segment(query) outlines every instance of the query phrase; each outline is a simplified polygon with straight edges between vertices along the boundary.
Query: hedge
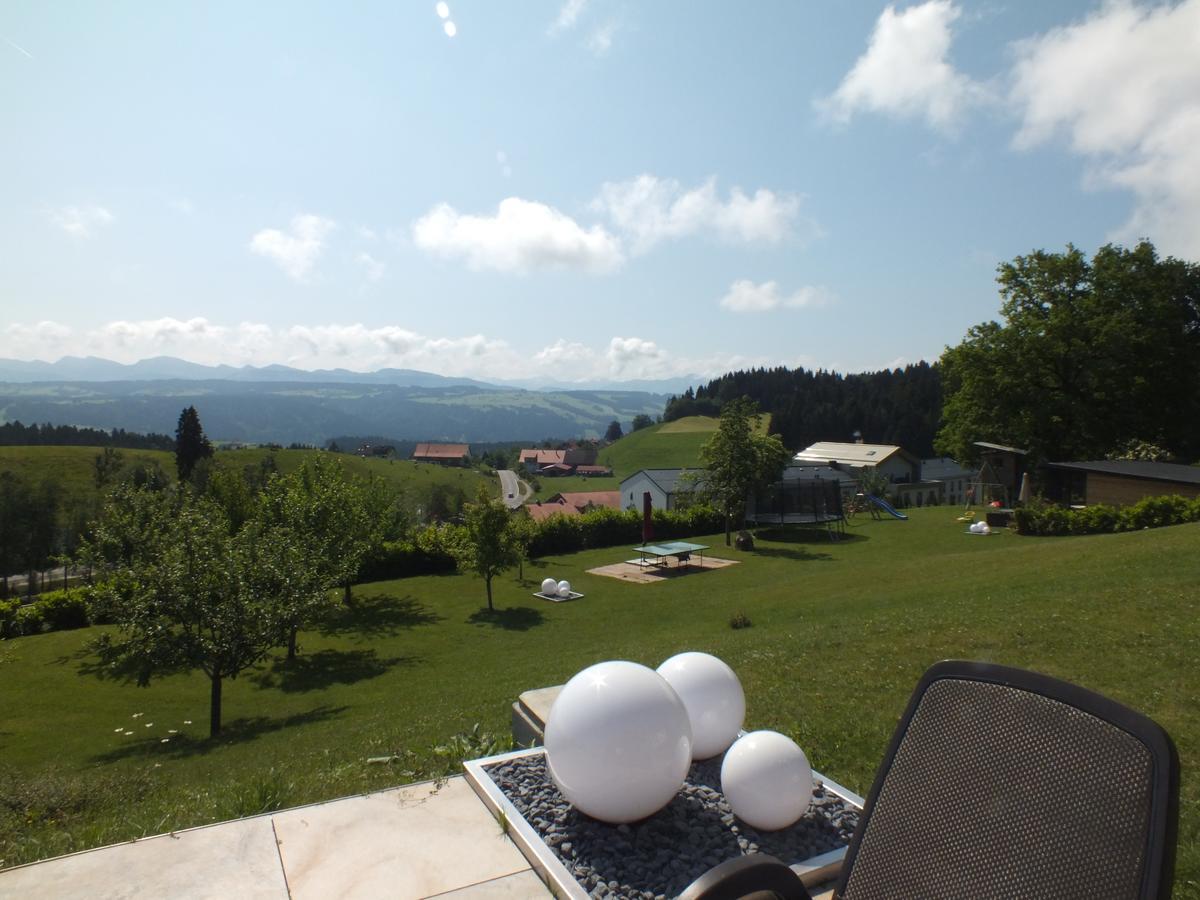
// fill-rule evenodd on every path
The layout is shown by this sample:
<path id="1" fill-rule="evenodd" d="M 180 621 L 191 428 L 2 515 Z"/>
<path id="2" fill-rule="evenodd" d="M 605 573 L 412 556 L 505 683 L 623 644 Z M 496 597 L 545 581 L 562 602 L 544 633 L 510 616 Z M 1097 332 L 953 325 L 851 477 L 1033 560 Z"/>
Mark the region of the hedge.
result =
<path id="1" fill-rule="evenodd" d="M 31 603 L 22 604 L 20 600 L 0 601 L 0 638 L 10 638 L 41 633 L 45 631 L 67 630 L 86 627 L 95 622 L 88 599 L 88 592 L 84 589 L 74 588 L 44 593 Z"/>
<path id="2" fill-rule="evenodd" d="M 1017 509 L 1014 514 L 1014 522 L 1017 532 L 1024 535 L 1045 536 L 1075 535 L 1132 531 L 1200 521 L 1200 497 L 1192 500 L 1178 495 L 1148 497 L 1131 506 L 1116 507 L 1099 504 L 1078 509 L 1069 509 L 1057 506 L 1036 504 Z"/>

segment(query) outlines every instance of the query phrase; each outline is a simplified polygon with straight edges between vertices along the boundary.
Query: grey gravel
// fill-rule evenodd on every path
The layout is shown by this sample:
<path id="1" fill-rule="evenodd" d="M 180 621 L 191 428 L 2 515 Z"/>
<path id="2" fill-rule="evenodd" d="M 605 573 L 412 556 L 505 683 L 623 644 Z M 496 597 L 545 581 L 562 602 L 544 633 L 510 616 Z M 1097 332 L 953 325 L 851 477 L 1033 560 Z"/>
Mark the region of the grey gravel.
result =
<path id="1" fill-rule="evenodd" d="M 677 896 L 693 881 L 724 860 L 759 851 L 793 863 L 848 845 L 858 822 L 857 811 L 817 782 L 809 812 L 794 825 L 776 832 L 760 832 L 734 816 L 720 791 L 721 757 L 693 764 L 681 790 L 665 808 L 640 822 L 620 825 L 605 824 L 580 813 L 565 800 L 547 773 L 544 755 L 538 754 L 488 766 L 484 770 L 590 896 L 644 900 Z"/>

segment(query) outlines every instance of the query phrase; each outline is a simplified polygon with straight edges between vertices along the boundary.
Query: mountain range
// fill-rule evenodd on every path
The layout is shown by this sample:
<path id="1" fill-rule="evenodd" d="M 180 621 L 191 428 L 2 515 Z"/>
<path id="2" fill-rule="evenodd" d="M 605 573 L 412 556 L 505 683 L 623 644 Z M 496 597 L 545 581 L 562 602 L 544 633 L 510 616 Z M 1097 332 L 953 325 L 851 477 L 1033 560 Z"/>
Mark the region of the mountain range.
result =
<path id="1" fill-rule="evenodd" d="M 207 434 L 216 441 L 255 443 L 322 443 L 334 435 L 385 434 L 408 440 L 481 442 L 538 441 L 546 438 L 599 437 L 615 419 L 628 431 L 635 415 L 661 415 L 668 397 L 664 392 L 610 389 L 534 390 L 403 369 L 384 369 L 366 374 L 339 369 L 310 372 L 282 366 L 250 367 L 204 366 L 164 356 L 127 365 L 96 358 L 68 357 L 53 363 L 0 360 L 0 421 L 61 424 L 142 432 L 173 433 L 182 408 L 196 406 Z"/>

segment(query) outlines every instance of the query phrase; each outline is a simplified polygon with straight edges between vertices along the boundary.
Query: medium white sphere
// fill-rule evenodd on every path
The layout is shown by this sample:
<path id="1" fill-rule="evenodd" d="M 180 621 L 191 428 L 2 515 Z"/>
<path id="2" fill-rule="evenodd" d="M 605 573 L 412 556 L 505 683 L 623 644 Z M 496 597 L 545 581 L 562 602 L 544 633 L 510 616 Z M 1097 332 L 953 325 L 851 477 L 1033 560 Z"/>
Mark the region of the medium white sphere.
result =
<path id="1" fill-rule="evenodd" d="M 709 654 L 698 652 L 684 652 L 667 659 L 657 670 L 675 690 L 687 709 L 693 737 L 692 751 L 693 759 L 706 759 L 722 753 L 733 743 L 742 727 L 745 713 L 745 695 L 736 674 L 725 662 Z"/>
<path id="2" fill-rule="evenodd" d="M 556 593 L 558 588 L 558 585 L 555 579 L 547 577 L 549 578 L 544 579 L 541 585 L 541 592 L 545 595 L 552 595 Z"/>
<path id="3" fill-rule="evenodd" d="M 812 771 L 805 754 L 795 742 L 783 735 L 773 731 L 762 730 L 749 733 L 738 739 L 725 755 L 721 770 L 721 789 L 734 815 L 753 827 L 765 831 L 779 830 L 796 822 L 809 809 L 813 791 Z"/>
<path id="4" fill-rule="evenodd" d="M 569 597 L 572 592 L 572 590 L 570 582 L 566 580 L 557 581 L 556 589 L 559 596 L 564 597 Z"/>
<path id="5" fill-rule="evenodd" d="M 682 785 L 691 763 L 691 731 L 685 706 L 670 685 L 652 669 L 629 661 L 607 661 L 588 667 L 567 682 L 551 708 L 545 731 L 546 756 L 551 777 L 567 800 L 585 814 L 610 823 L 625 823 L 645 818 L 668 804 Z"/>

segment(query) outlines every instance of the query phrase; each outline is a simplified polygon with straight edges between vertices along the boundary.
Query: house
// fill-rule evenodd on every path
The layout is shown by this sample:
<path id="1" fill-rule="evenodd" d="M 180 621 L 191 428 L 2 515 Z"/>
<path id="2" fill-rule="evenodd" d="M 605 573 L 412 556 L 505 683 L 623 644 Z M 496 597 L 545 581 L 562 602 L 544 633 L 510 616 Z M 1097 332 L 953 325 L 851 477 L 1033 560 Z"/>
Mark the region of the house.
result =
<path id="1" fill-rule="evenodd" d="M 555 450 L 534 448 L 522 449 L 519 455 L 519 462 L 528 472 L 551 475 L 572 474 L 579 465 L 594 465 L 598 451 L 591 447 L 571 447 Z"/>
<path id="2" fill-rule="evenodd" d="M 601 491 L 599 492 L 561 492 L 540 503 L 525 504 L 525 508 L 535 521 L 543 521 L 553 515 L 577 516 L 596 508 L 620 509 L 620 493 L 616 491 Z"/>
<path id="3" fill-rule="evenodd" d="M 465 466 L 469 464 L 469 445 L 463 444 L 417 443 L 411 458 L 415 461 L 428 462 L 451 466 Z"/>
<path id="4" fill-rule="evenodd" d="M 641 511 L 643 492 L 650 492 L 653 509 L 669 510 L 675 509 L 696 490 L 695 476 L 704 474 L 702 469 L 642 469 L 620 482 L 620 503 L 623 508 Z"/>
<path id="5" fill-rule="evenodd" d="M 575 467 L 575 474 L 584 477 L 611 477 L 613 473 L 612 467 L 599 465 L 579 465 Z"/>
<path id="6" fill-rule="evenodd" d="M 953 505 L 965 505 L 970 487 L 980 479 L 978 470 L 966 467 L 948 457 L 940 457 L 921 460 L 921 475 L 924 482 L 938 485 L 938 503 Z"/>
<path id="7" fill-rule="evenodd" d="M 897 445 L 881 445 L 858 442 L 817 442 L 794 456 L 793 465 L 829 466 L 844 471 L 851 479 L 864 469 L 872 469 L 886 475 L 892 484 L 917 482 L 921 480 L 921 461 Z"/>
<path id="8" fill-rule="evenodd" d="M 1064 504 L 1095 504 L 1128 505 L 1150 496 L 1179 495 L 1190 498 L 1200 497 L 1200 467 L 1160 462 L 1132 460 L 1101 460 L 1095 461 L 1046 463 L 1043 470 L 1045 498 Z"/>

